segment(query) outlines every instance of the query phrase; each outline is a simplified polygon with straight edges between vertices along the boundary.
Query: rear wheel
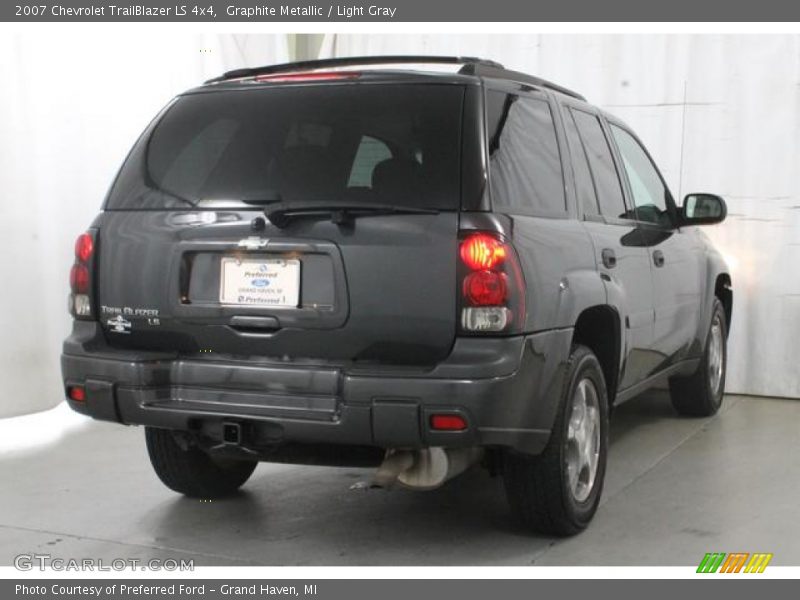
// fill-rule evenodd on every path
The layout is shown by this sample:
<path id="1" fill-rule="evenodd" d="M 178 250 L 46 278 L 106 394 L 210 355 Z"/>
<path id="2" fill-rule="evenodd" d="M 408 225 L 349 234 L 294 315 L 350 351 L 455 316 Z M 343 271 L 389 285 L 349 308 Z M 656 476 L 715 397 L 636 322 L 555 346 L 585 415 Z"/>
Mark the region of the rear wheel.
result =
<path id="1" fill-rule="evenodd" d="M 204 498 L 217 498 L 232 494 L 247 481 L 257 465 L 257 461 L 222 459 L 212 457 L 187 439 L 178 439 L 173 431 L 148 427 L 145 430 L 147 448 L 152 465 L 159 478 L 166 486 L 175 491 L 191 497 Z"/>
<path id="2" fill-rule="evenodd" d="M 566 383 L 560 399 L 557 417 L 546 448 L 540 456 L 529 456 L 506 452 L 503 466 L 506 491 L 513 513 L 526 528 L 542 533 L 558 535 L 572 535 L 581 531 L 588 525 L 597 509 L 602 490 L 606 466 L 608 429 L 608 399 L 603 373 L 599 362 L 591 350 L 583 346 L 574 346 L 567 366 Z"/>
<path id="3" fill-rule="evenodd" d="M 715 298 L 703 356 L 696 372 L 689 377 L 671 378 L 669 387 L 672 404 L 679 414 L 688 416 L 703 417 L 714 415 L 719 409 L 722 403 L 725 382 L 727 359 L 726 341 L 727 337 L 727 323 L 724 309 L 719 299 Z"/>

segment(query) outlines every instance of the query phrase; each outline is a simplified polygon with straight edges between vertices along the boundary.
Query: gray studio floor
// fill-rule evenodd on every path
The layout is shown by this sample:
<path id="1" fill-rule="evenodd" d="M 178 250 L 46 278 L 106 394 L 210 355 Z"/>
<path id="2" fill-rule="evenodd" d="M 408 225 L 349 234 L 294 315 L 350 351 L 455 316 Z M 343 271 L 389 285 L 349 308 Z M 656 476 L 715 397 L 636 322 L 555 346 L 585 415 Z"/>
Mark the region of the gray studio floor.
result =
<path id="1" fill-rule="evenodd" d="M 204 503 L 179 497 L 162 486 L 150 469 L 141 429 L 94 423 L 49 448 L 1 459 L 0 564 L 9 565 L 16 554 L 38 552 L 62 558 L 195 558 L 195 565 L 678 565 L 697 564 L 706 551 L 774 552 L 773 564 L 800 564 L 800 522 L 797 503 L 800 490 L 800 401 L 727 396 L 723 411 L 713 419 L 695 420 L 676 417 L 661 392 L 622 405 L 612 420 L 611 458 L 603 503 L 591 527 L 580 536 L 565 541 L 517 533 L 508 517 L 501 482 L 476 469 L 433 493 L 349 489 L 352 483 L 369 477 L 366 470 L 260 465 L 239 496 L 229 500 Z"/>

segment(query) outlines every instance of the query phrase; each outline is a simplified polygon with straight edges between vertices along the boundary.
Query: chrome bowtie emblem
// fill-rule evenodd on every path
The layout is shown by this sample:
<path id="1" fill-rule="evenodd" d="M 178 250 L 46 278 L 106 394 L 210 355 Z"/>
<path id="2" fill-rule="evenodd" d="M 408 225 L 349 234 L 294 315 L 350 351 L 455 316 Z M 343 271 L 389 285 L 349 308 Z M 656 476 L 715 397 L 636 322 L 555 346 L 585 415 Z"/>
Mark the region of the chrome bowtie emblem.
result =
<path id="1" fill-rule="evenodd" d="M 118 333 L 129 334 L 132 326 L 131 322 L 126 319 L 120 315 L 112 319 L 107 319 L 107 325 L 111 332 Z"/>
<path id="2" fill-rule="evenodd" d="M 251 236 L 243 239 L 238 242 L 238 247 L 248 250 L 256 250 L 265 248 L 268 244 L 269 240 L 265 238 L 261 238 L 257 236 Z"/>

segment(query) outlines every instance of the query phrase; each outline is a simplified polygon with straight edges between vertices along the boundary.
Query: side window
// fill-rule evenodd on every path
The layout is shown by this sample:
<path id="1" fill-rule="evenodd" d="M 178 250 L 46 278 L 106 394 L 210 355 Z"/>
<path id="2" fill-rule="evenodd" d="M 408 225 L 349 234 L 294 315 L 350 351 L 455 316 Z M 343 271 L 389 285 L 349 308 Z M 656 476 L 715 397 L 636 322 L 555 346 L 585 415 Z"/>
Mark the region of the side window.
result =
<path id="1" fill-rule="evenodd" d="M 625 206 L 621 183 L 615 166 L 609 145 L 597 116 L 578 110 L 570 109 L 584 145 L 593 176 L 600 208 L 602 215 L 615 218 L 629 218 Z"/>
<path id="2" fill-rule="evenodd" d="M 347 187 L 370 188 L 372 180 L 372 174 L 375 168 L 379 163 L 392 157 L 391 151 L 385 143 L 373 137 L 364 135 L 362 137 L 353 162 L 348 181 Z"/>
<path id="3" fill-rule="evenodd" d="M 667 208 L 667 189 L 649 157 L 637 140 L 630 133 L 612 123 L 611 130 L 620 152 L 631 189 L 638 219 L 670 227 L 671 221 Z"/>
<path id="4" fill-rule="evenodd" d="M 567 110 L 564 119 L 567 139 L 570 149 L 571 162 L 574 172 L 576 192 L 583 215 L 599 215 L 600 211 L 597 202 L 597 196 L 585 149 L 580 137 L 571 112 Z"/>
<path id="5" fill-rule="evenodd" d="M 495 208 L 513 213 L 541 216 L 565 216 L 566 210 L 561 163 L 553 119 L 549 104 L 543 100 L 495 91 L 488 91 L 487 96 L 490 168 L 490 176 L 493 204 Z"/>

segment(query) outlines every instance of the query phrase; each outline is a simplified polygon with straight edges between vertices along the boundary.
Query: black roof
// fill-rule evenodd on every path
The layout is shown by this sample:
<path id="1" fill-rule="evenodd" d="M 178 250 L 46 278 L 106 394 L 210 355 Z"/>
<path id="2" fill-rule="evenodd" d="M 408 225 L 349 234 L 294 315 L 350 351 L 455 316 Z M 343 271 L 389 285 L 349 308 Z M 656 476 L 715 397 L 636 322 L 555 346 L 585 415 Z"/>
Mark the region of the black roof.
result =
<path id="1" fill-rule="evenodd" d="M 397 64 L 445 64 L 462 65 L 457 74 L 509 80 L 541 87 L 585 101 L 582 95 L 544 79 L 508 69 L 494 61 L 473 57 L 408 55 L 402 56 L 391 55 L 387 56 L 371 56 L 347 57 L 301 61 L 259 67 L 238 69 L 229 71 L 218 77 L 208 80 L 206 84 L 223 82 L 236 79 L 284 73 L 308 71 L 319 69 L 358 66 Z"/>

